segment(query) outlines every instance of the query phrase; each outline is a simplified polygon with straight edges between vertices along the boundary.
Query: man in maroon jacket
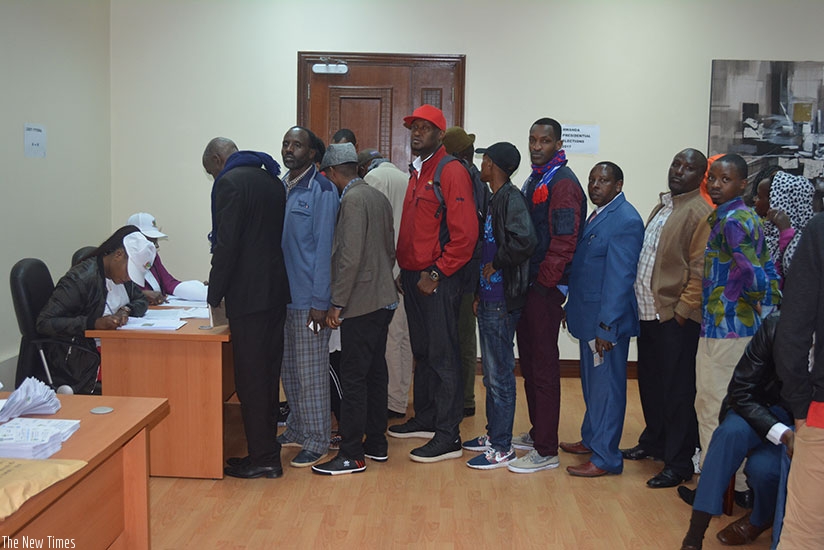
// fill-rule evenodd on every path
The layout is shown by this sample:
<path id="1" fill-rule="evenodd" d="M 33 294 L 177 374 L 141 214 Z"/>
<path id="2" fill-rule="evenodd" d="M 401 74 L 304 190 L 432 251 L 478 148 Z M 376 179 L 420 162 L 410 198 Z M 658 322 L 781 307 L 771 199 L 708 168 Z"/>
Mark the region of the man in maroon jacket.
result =
<path id="1" fill-rule="evenodd" d="M 538 244 L 530 262 L 530 288 L 517 329 L 517 340 L 530 421 L 533 429 L 512 438 L 512 447 L 529 452 L 508 466 L 518 473 L 530 473 L 558 467 L 558 430 L 560 406 L 560 371 L 558 338 L 571 263 L 586 215 L 586 198 L 577 177 L 568 166 L 563 146 L 561 124 L 550 118 L 540 118 L 530 127 L 529 148 L 532 171 L 522 189 L 530 208 L 530 214 L 538 236 Z M 584 454 L 590 452 L 582 445 L 566 445 L 565 451 Z"/>
<path id="2" fill-rule="evenodd" d="M 478 222 L 470 177 L 463 165 L 456 161 L 446 163 L 442 169 L 440 181 L 443 203 L 438 199 L 433 188 L 433 180 L 437 166 L 446 153 L 441 143 L 447 123 L 441 110 L 424 104 L 404 119 L 404 125 L 411 130 L 411 148 L 414 158 L 410 168 L 410 177 L 403 208 L 397 248 L 397 260 L 401 270 L 400 279 L 408 321 L 412 349 L 416 364 L 414 376 L 414 417 L 405 423 L 389 427 L 389 435 L 402 438 L 417 437 L 431 439 L 428 443 L 411 451 L 410 458 L 417 462 L 433 462 L 462 456 L 459 426 L 463 416 L 463 396 L 462 369 L 459 354 L 457 322 L 460 299 L 467 277 L 479 275 L 467 273 L 465 266 L 472 256 L 478 236 Z"/>

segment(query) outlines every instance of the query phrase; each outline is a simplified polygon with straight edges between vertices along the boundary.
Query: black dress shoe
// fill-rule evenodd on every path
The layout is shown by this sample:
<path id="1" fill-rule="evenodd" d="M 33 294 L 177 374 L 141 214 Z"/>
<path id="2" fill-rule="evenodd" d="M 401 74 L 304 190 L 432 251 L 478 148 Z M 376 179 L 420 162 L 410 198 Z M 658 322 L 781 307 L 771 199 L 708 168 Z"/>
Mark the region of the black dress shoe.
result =
<path id="1" fill-rule="evenodd" d="M 647 458 L 653 458 L 652 454 L 648 453 L 644 448 L 639 445 L 635 445 L 637 446 L 627 449 L 621 450 L 622 458 L 629 460 L 639 460 Z"/>
<path id="2" fill-rule="evenodd" d="M 735 491 L 734 498 L 735 503 L 739 506 L 746 509 L 753 509 L 753 504 L 754 496 L 753 491 L 751 489 L 744 491 Z"/>
<path id="3" fill-rule="evenodd" d="M 696 491 L 687 487 L 682 485 L 677 488 L 677 492 L 680 498 L 687 504 L 691 506 L 693 505 L 695 499 L 695 495 Z"/>
<path id="4" fill-rule="evenodd" d="M 669 468 L 664 468 L 660 473 L 647 481 L 648 488 L 668 488 L 677 486 L 686 481 L 692 480 L 692 473 L 687 478 L 675 472 Z"/>
<path id="5" fill-rule="evenodd" d="M 246 466 L 251 464 L 249 456 L 248 455 L 244 457 L 231 457 L 226 460 L 226 463 L 230 466 L 236 467 L 239 466 Z"/>
<path id="6" fill-rule="evenodd" d="M 264 477 L 272 479 L 282 477 L 283 471 L 281 466 L 257 466 L 253 465 L 249 462 L 235 465 L 230 465 L 224 468 L 224 474 L 228 476 L 247 479 L 254 478 Z"/>

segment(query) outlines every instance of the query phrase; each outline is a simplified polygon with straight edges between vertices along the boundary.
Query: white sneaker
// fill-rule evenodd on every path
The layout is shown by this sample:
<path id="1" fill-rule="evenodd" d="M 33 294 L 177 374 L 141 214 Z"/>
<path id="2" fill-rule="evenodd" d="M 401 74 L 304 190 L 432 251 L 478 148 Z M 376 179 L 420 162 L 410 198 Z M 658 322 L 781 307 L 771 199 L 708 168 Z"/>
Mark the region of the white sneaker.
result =
<path id="1" fill-rule="evenodd" d="M 516 436 L 513 436 L 511 443 L 514 448 L 520 450 L 525 450 L 529 451 L 534 449 L 534 442 L 527 431 Z"/>
<path id="2" fill-rule="evenodd" d="M 523 456 L 508 463 L 507 468 L 511 471 L 517 473 L 532 473 L 542 470 L 558 468 L 559 464 L 559 459 L 557 455 L 545 456 L 541 456 L 537 451 L 533 449 Z"/>

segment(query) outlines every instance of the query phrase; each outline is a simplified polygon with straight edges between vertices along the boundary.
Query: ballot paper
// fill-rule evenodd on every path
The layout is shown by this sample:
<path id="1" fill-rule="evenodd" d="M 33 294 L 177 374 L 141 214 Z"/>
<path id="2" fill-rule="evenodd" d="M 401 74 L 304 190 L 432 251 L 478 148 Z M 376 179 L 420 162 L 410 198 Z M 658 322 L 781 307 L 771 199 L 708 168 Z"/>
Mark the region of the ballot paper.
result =
<path id="1" fill-rule="evenodd" d="M 187 323 L 176 317 L 172 319 L 154 319 L 130 317 L 125 325 L 118 327 L 117 330 L 148 330 L 152 331 L 165 330 L 172 331 L 177 330 Z"/>
<path id="2" fill-rule="evenodd" d="M 31 377 L 25 379 L 21 385 L 11 393 L 0 410 L 0 423 L 24 414 L 52 414 L 58 411 L 61 405 L 55 394 L 54 390 L 39 380 Z"/>
<path id="3" fill-rule="evenodd" d="M 49 458 L 62 448 L 62 442 L 66 441 L 80 426 L 80 420 L 28 418 L 17 417 L 0 426 L 0 457 L 7 458 L 40 459 Z"/>
<path id="4" fill-rule="evenodd" d="M 167 306 L 189 308 L 204 308 L 208 307 L 207 301 L 194 301 L 182 299 L 178 297 L 169 295 L 167 298 L 166 302 L 161 305 Z"/>

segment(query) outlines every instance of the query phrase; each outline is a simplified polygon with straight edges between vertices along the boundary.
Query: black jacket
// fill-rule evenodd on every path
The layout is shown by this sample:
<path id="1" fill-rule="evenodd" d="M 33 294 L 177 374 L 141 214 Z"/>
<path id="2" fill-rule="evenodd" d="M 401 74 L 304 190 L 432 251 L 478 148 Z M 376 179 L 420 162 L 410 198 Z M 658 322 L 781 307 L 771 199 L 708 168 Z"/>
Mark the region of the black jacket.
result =
<path id="1" fill-rule="evenodd" d="M 507 310 L 512 311 L 523 307 L 529 286 L 530 259 L 537 245 L 538 240 L 526 200 L 522 194 L 511 182 L 508 181 L 490 197 L 489 210 L 491 216 L 493 233 L 497 246 L 497 250 L 492 263 L 493 267 L 502 273 Z"/>
<path id="2" fill-rule="evenodd" d="M 779 321 L 779 313 L 775 312 L 769 315 L 748 344 L 744 354 L 736 366 L 722 405 L 719 421 L 723 420 L 730 408 L 747 421 L 761 438 L 765 438 L 771 427 L 779 421 L 769 409 L 773 405 L 781 406 L 790 412 L 789 407 L 780 396 L 782 385 L 776 371 L 774 356 L 774 343 Z"/>
<path id="3" fill-rule="evenodd" d="M 275 308 L 284 308 L 291 298 L 281 244 L 284 220 L 286 197 L 285 188 L 280 180 L 259 167 L 239 166 L 223 174 L 215 184 L 213 223 L 215 240 L 208 286 L 208 303 L 216 307 L 224 297 L 226 312 L 229 320 Z"/>
<path id="4" fill-rule="evenodd" d="M 94 390 L 99 362 L 94 339 L 85 337 L 85 331 L 93 328 L 97 319 L 104 315 L 107 293 L 102 257 L 93 257 L 73 266 L 58 282 L 49 300 L 38 315 L 36 329 L 41 335 L 66 342 L 66 344 L 50 343 L 45 346 L 54 386 L 70 385 L 75 393 L 90 393 Z M 130 300 L 128 306 L 131 310 L 131 316 L 142 317 L 148 309 L 148 303 L 139 287 L 129 280 L 124 285 Z M 30 365 L 30 372 L 38 372 L 39 368 Z M 86 352 L 73 350 L 78 346 L 85 348 Z"/>
<path id="5" fill-rule="evenodd" d="M 59 280 L 51 297 L 38 316 L 36 326 L 38 333 L 46 336 L 60 338 L 85 337 L 85 331 L 94 329 L 95 321 L 104 315 L 107 292 L 102 257 L 92 257 L 74 266 Z M 131 310 L 131 316 L 142 317 L 148 309 L 148 303 L 140 288 L 129 280 L 124 285 L 130 300 L 128 306 Z"/>
<path id="6" fill-rule="evenodd" d="M 824 215 L 818 213 L 805 227 L 793 258 L 793 268 L 788 272 L 783 291 L 782 308 L 782 320 L 777 333 L 776 346 L 777 369 L 783 383 L 783 396 L 790 403 L 795 419 L 806 418 L 811 401 L 824 402 L 824 313 L 821 308 L 824 298 Z M 811 372 L 808 367 L 808 358 L 814 334 L 816 334 L 813 366 Z"/>

